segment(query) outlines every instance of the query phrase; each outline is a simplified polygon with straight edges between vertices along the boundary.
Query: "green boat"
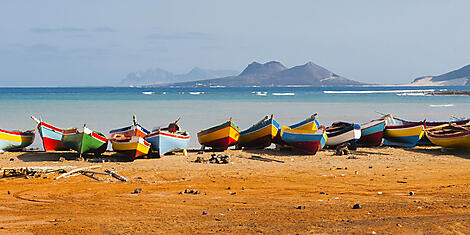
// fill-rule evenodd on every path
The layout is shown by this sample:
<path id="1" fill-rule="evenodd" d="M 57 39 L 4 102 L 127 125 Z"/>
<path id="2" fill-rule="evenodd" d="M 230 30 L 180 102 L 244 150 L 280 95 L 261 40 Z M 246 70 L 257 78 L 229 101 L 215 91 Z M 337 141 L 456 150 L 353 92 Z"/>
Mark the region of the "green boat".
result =
<path id="1" fill-rule="evenodd" d="M 62 144 L 66 147 L 77 151 L 80 155 L 89 153 L 93 153 L 98 155 L 106 151 L 107 147 L 108 139 L 101 133 L 93 131 L 85 126 L 84 125 L 83 132 L 81 132 L 74 128 L 64 130 L 64 133 L 62 139 Z"/>

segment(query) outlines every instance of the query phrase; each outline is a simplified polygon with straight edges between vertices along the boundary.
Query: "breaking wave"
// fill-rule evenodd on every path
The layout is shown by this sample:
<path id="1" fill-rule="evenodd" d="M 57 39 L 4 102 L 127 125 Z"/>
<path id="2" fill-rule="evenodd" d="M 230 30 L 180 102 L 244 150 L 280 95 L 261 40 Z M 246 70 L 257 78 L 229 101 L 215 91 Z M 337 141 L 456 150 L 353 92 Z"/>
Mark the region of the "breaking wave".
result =
<path id="1" fill-rule="evenodd" d="M 429 89 L 425 90 L 383 90 L 371 91 L 367 91 L 361 90 L 363 91 L 323 91 L 323 93 L 328 94 L 364 94 L 383 93 L 411 93 L 422 92 L 420 93 L 429 92 L 433 92 L 436 90 L 432 89 Z"/>
<path id="2" fill-rule="evenodd" d="M 294 93 L 272 93 L 272 95 L 277 96 L 293 96 L 296 94 Z"/>

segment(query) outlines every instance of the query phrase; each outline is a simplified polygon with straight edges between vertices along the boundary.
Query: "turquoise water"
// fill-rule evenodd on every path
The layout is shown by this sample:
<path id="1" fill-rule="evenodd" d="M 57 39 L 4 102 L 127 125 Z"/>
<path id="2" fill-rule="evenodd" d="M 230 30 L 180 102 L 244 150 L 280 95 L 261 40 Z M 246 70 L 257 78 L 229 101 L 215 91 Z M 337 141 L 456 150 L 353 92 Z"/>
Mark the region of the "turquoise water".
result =
<path id="1" fill-rule="evenodd" d="M 86 123 L 90 128 L 107 134 L 109 130 L 129 125 L 133 114 L 136 114 L 140 123 L 150 129 L 162 126 L 181 117 L 180 126 L 191 133 L 191 147 L 198 147 L 196 134 L 197 130 L 208 128 L 232 118 L 241 129 L 245 129 L 266 115 L 274 114 L 280 125 L 289 125 L 304 119 L 317 112 L 320 123 L 326 125 L 339 120 L 362 123 L 379 117 L 375 112 L 392 113 L 396 116 L 412 120 L 447 120 L 453 117 L 468 117 L 470 108 L 470 96 L 425 96 L 419 90 L 458 89 L 454 87 L 345 87 L 325 88 L 285 87 L 209 88 L 205 87 L 185 88 L 129 88 L 96 87 L 92 88 L 0 88 L 0 106 L 2 110 L 0 117 L 0 129 L 34 129 L 36 124 L 28 117 L 32 115 L 63 128 L 75 126 L 79 127 Z M 33 146 L 39 146 L 38 140 Z M 463 89 L 470 90 L 470 86 Z"/>

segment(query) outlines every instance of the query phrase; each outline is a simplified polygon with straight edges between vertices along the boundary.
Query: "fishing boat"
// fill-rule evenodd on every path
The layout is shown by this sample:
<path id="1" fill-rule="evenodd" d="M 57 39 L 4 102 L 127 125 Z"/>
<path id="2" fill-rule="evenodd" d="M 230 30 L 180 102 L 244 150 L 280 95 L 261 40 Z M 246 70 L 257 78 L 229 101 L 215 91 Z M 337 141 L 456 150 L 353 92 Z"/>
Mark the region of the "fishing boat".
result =
<path id="1" fill-rule="evenodd" d="M 179 125 L 176 123 L 181 119 L 179 119 L 174 122 L 169 124 L 169 126 L 165 128 L 160 128 L 153 131 L 146 136 L 146 139 L 151 145 L 152 150 L 157 151 L 160 157 L 163 157 L 167 153 L 178 151 L 182 151 L 186 154 L 186 150 L 189 145 L 190 137 L 189 133 L 185 131 L 181 131 Z"/>
<path id="2" fill-rule="evenodd" d="M 228 147 L 236 144 L 239 138 L 240 134 L 240 129 L 233 123 L 231 117 L 230 120 L 220 125 L 204 130 L 202 130 L 197 133 L 199 142 L 202 146 L 202 150 L 206 147 L 210 147 L 213 149 L 227 149 Z"/>
<path id="3" fill-rule="evenodd" d="M 326 133 L 328 137 L 326 144 L 329 147 L 333 147 L 345 143 L 349 143 L 351 144 L 347 147 L 352 150 L 355 150 L 357 146 L 356 142 L 361 136 L 361 130 L 360 125 L 352 123 L 342 122 L 334 122 L 332 125 L 326 128 Z"/>
<path id="4" fill-rule="evenodd" d="M 316 152 L 324 147 L 326 143 L 328 138 L 326 132 L 323 128 L 315 131 L 309 130 L 296 129 L 292 129 L 288 127 L 281 128 L 281 137 L 284 142 L 288 145 L 297 150 L 310 154 L 316 154 Z"/>
<path id="5" fill-rule="evenodd" d="M 30 117 L 38 124 L 37 127 L 40 136 L 42 140 L 44 150 L 47 152 L 52 151 L 65 151 L 70 149 L 66 148 L 62 143 L 63 131 L 64 133 L 63 129 L 59 128 L 48 123 L 44 122 L 33 116 Z"/>
<path id="6" fill-rule="evenodd" d="M 20 150 L 32 144 L 34 140 L 35 134 L 34 130 L 24 131 L 16 131 L 18 130 L 10 131 L 0 129 L 0 152 L 9 151 Z"/>
<path id="7" fill-rule="evenodd" d="M 304 120 L 298 123 L 287 126 L 288 129 L 297 130 L 310 130 L 314 132 L 318 129 L 320 125 L 316 119 L 317 113 L 316 113 Z M 271 141 L 274 143 L 279 147 L 281 146 L 286 147 L 286 143 L 282 140 L 280 133 L 281 135 L 281 129 L 286 128 L 286 126 L 282 126 L 279 130 L 277 136 Z"/>
<path id="8" fill-rule="evenodd" d="M 145 140 L 145 136 L 150 132 L 136 122 L 135 116 L 133 116 L 133 125 L 122 128 L 111 130 L 109 139 L 112 145 L 113 150 L 126 156 L 127 156 L 129 161 L 134 161 L 138 157 L 144 156 L 148 154 L 150 149 L 150 143 Z"/>
<path id="9" fill-rule="evenodd" d="M 379 120 L 375 120 L 368 123 L 362 124 L 360 125 L 361 131 L 361 136 L 357 143 L 360 146 L 379 146 L 382 142 L 383 134 L 385 127 L 385 122 L 384 118 Z"/>
<path id="10" fill-rule="evenodd" d="M 454 123 L 449 123 L 438 126 L 426 128 L 425 132 L 427 137 L 433 144 L 447 148 L 455 148 L 459 149 L 470 150 L 470 126 L 466 126 L 458 125 Z"/>
<path id="11" fill-rule="evenodd" d="M 310 117 L 298 123 L 288 126 L 290 129 L 295 130 L 308 130 L 315 131 L 319 128 L 319 124 L 317 120 L 316 121 L 317 112 Z"/>
<path id="12" fill-rule="evenodd" d="M 63 145 L 68 148 L 76 151 L 80 154 L 80 158 L 83 154 L 92 153 L 99 155 L 106 151 L 108 140 L 102 133 L 93 131 L 85 126 L 84 124 L 83 131 L 79 132 L 77 128 L 65 129 L 63 133 L 62 142 Z"/>
<path id="13" fill-rule="evenodd" d="M 395 118 L 390 114 L 385 117 L 385 129 L 383 135 L 385 145 L 391 146 L 408 147 L 412 147 L 416 146 L 418 142 L 422 137 L 424 133 L 425 126 L 426 121 L 416 122 L 409 122 L 399 119 Z"/>
<path id="14" fill-rule="evenodd" d="M 270 118 L 267 116 L 263 119 L 254 125 L 244 131 L 240 132 L 240 135 L 237 146 L 247 148 L 264 148 L 268 147 L 272 144 L 272 140 L 277 136 L 279 130 L 279 126 L 278 122 L 273 119 L 273 114 Z"/>

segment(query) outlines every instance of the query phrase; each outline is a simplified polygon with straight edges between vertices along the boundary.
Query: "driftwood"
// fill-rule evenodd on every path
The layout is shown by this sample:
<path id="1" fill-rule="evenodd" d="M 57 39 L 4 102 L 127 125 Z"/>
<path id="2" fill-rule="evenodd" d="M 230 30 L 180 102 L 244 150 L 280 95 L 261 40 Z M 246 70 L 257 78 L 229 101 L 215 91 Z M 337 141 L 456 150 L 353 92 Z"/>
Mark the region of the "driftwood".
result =
<path id="1" fill-rule="evenodd" d="M 58 176 L 55 178 L 53 179 L 57 179 L 55 180 L 62 178 L 70 177 L 72 174 L 82 172 L 80 171 L 91 169 L 99 168 L 102 166 L 90 166 L 88 167 L 87 167 L 75 169 L 71 171 Z"/>
<path id="2" fill-rule="evenodd" d="M 40 176 L 49 174 L 57 172 L 66 172 L 64 171 L 74 168 L 71 166 L 61 166 L 59 167 L 16 167 L 4 168 L 0 168 L 0 173 L 4 174 L 3 175 L 2 177 L 14 177 L 29 176 L 33 176 L 40 177 Z"/>
<path id="3" fill-rule="evenodd" d="M 107 169 L 107 170 L 104 171 L 109 174 L 113 177 L 121 181 L 125 182 L 129 181 L 126 178 L 112 171 Z"/>

